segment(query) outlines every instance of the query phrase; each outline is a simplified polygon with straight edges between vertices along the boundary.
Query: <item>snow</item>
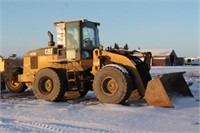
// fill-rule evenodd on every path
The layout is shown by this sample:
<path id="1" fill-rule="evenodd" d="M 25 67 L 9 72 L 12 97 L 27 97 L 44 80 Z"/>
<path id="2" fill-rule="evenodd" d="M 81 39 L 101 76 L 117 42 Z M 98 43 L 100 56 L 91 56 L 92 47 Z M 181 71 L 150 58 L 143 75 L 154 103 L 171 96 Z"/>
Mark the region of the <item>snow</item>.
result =
<path id="1" fill-rule="evenodd" d="M 107 132 L 112 133 L 133 133 L 138 132 L 142 133 L 151 132 L 182 132 L 187 133 L 200 132 L 199 124 L 200 122 L 199 92 L 200 86 L 200 67 L 184 66 L 179 67 L 153 67 L 150 72 L 153 78 L 158 74 L 185 71 L 184 77 L 189 85 L 194 97 L 173 96 L 171 99 L 175 107 L 176 108 L 165 108 L 150 106 L 148 106 L 144 100 L 135 101 L 129 105 L 101 104 L 95 97 L 94 92 L 89 92 L 86 98 L 55 103 L 37 99 L 35 98 L 30 90 L 22 94 L 15 94 L 7 92 L 7 90 L 2 92 L 0 106 L 0 132 L 7 133 L 27 132 L 48 133 L 50 132 L 55 133 L 62 133 L 66 132 L 75 133 L 81 132 L 82 133 L 103 133 Z"/>

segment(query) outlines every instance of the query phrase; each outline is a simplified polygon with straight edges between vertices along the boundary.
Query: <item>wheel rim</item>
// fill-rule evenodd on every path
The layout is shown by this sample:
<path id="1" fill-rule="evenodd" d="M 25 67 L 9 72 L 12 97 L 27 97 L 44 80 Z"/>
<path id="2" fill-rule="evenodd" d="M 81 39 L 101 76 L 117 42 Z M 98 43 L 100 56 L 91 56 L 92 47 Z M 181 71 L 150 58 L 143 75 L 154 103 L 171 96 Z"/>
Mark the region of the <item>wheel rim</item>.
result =
<path id="1" fill-rule="evenodd" d="M 10 81 L 9 82 L 10 86 L 13 88 L 15 88 L 19 86 L 21 84 L 17 81 L 12 80 Z"/>
<path id="2" fill-rule="evenodd" d="M 116 80 L 114 78 L 110 77 L 106 77 L 106 79 L 105 77 L 101 84 L 101 89 L 104 94 L 108 96 L 112 96 L 115 95 L 116 91 L 117 93 L 118 88 L 118 84 Z"/>
<path id="3" fill-rule="evenodd" d="M 53 82 L 50 78 L 46 77 L 42 77 L 44 78 L 41 78 L 39 82 L 39 86 L 38 86 L 41 93 L 46 94 L 52 93 L 51 92 L 53 89 Z"/>

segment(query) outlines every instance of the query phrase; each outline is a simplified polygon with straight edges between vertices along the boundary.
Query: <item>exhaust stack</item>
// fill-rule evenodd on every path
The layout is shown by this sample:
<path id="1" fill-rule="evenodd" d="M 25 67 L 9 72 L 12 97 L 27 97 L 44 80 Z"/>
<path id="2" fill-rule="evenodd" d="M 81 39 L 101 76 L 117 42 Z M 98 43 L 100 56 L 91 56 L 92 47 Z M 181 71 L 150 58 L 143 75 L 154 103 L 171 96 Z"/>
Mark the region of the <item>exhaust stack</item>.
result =
<path id="1" fill-rule="evenodd" d="M 48 42 L 48 46 L 54 46 L 55 44 L 55 42 L 53 40 L 53 34 L 49 31 L 48 30 L 48 34 L 50 41 Z"/>

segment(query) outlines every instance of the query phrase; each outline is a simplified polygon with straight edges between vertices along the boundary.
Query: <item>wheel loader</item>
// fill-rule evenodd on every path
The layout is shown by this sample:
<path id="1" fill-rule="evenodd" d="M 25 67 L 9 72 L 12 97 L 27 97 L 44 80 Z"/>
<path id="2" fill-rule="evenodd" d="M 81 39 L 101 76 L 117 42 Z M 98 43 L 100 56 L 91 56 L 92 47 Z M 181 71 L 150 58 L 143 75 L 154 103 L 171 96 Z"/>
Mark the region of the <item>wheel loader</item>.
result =
<path id="1" fill-rule="evenodd" d="M 52 101 L 58 101 L 65 97 L 71 99 L 76 99 L 85 96 L 89 90 L 94 91 L 94 92 L 98 100 L 103 103 L 122 104 L 132 99 L 144 98 L 149 105 L 165 107 L 173 107 L 168 94 L 169 91 L 175 91 L 187 96 L 193 96 L 183 77 L 183 73 L 175 73 L 159 75 L 152 80 L 149 70 L 150 72 L 151 53 L 147 51 L 148 52 L 141 53 L 143 60 L 139 57 L 135 55 L 136 50 L 128 50 L 128 44 L 121 48 L 116 44 L 112 47 L 103 48 L 99 41 L 99 33 L 98 26 L 101 24 L 97 22 L 92 22 L 85 19 L 79 19 L 81 20 L 63 21 L 55 22 L 54 24 L 56 28 L 57 38 L 57 44 L 55 45 L 52 32 L 48 31 L 49 40 L 48 45 L 49 46 L 25 52 L 23 59 L 23 68 L 18 68 L 6 67 L 1 70 L 4 78 L 3 81 L 12 92 L 22 92 L 26 90 L 26 88 L 31 88 L 37 98 Z M 6 76 L 6 74 L 9 70 L 11 76 Z M 5 60 L 3 61 L 5 65 Z"/>

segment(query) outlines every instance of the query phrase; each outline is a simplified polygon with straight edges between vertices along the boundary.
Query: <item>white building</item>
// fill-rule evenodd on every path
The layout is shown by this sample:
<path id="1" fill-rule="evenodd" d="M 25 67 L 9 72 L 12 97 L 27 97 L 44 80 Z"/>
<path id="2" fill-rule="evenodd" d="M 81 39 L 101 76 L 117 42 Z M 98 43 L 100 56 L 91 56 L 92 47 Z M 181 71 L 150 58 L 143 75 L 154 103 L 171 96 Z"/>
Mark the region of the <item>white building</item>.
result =
<path id="1" fill-rule="evenodd" d="M 185 65 L 200 65 L 200 57 L 188 57 L 184 58 L 185 62 Z"/>

